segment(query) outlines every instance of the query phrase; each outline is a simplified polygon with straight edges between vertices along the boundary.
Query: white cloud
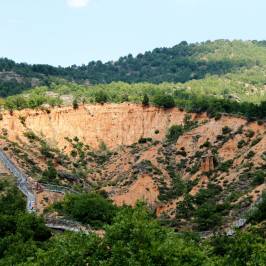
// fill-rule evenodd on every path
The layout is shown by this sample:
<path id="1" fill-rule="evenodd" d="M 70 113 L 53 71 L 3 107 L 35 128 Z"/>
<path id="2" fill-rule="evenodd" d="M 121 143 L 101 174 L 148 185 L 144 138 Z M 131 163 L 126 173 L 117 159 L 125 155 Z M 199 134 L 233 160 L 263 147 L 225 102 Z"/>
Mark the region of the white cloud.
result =
<path id="1" fill-rule="evenodd" d="M 74 8 L 84 8 L 84 7 L 88 6 L 88 5 L 90 2 L 90 0 L 67 0 L 67 3 L 69 7 Z"/>

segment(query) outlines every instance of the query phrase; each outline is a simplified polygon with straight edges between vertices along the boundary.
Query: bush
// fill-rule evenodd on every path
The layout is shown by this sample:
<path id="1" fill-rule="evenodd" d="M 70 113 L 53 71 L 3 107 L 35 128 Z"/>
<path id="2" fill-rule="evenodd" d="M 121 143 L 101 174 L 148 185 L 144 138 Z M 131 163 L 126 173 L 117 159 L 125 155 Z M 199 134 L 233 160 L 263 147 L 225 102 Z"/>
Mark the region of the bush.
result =
<path id="1" fill-rule="evenodd" d="M 145 138 L 141 137 L 138 141 L 139 144 L 146 144 L 144 143 L 152 142 L 152 138 Z"/>
<path id="2" fill-rule="evenodd" d="M 262 139 L 262 137 L 258 137 L 252 141 L 251 146 L 254 146 L 258 144 Z"/>
<path id="3" fill-rule="evenodd" d="M 179 125 L 174 125 L 169 128 L 166 136 L 167 140 L 173 142 L 177 141 L 180 136 L 183 135 L 184 131 L 183 126 Z"/>
<path id="4" fill-rule="evenodd" d="M 254 173 L 253 173 L 252 177 L 253 175 L 252 185 L 254 186 L 258 186 L 264 183 L 266 174 L 263 170 L 259 170 L 257 171 Z"/>
<path id="5" fill-rule="evenodd" d="M 228 172 L 229 168 L 233 165 L 233 160 L 227 160 L 227 161 L 220 163 L 219 167 L 218 165 L 218 170 L 222 171 L 223 172 Z"/>
<path id="6" fill-rule="evenodd" d="M 255 132 L 253 130 L 249 129 L 246 133 L 245 135 L 249 138 L 252 138 L 255 134 Z"/>
<path id="7" fill-rule="evenodd" d="M 232 129 L 227 126 L 226 126 L 222 128 L 222 132 L 224 135 L 227 134 L 231 133 Z"/>
<path id="8" fill-rule="evenodd" d="M 96 103 L 100 103 L 102 104 L 107 102 L 108 100 L 108 95 L 103 91 L 98 91 L 100 92 L 96 92 L 95 95 L 95 101 Z"/>
<path id="9" fill-rule="evenodd" d="M 72 105 L 74 110 L 78 109 L 79 106 L 78 103 L 77 99 L 75 98 L 73 101 Z"/>
<path id="10" fill-rule="evenodd" d="M 255 154 L 254 151 L 249 151 L 247 155 L 246 154 L 246 159 L 250 159 L 250 158 L 254 157 Z"/>
<path id="11" fill-rule="evenodd" d="M 243 140 L 240 140 L 237 145 L 237 146 L 239 149 L 243 148 L 246 144 L 247 143 Z"/>
<path id="12" fill-rule="evenodd" d="M 210 141 L 208 139 L 207 141 L 203 143 L 200 147 L 201 148 L 211 148 L 212 145 Z"/>
<path id="13" fill-rule="evenodd" d="M 205 203 L 198 208 L 195 213 L 195 220 L 198 226 L 198 229 L 201 230 L 206 230 L 214 228 L 216 226 L 220 225 L 222 220 L 222 215 L 218 212 L 218 208 L 216 204 L 213 202 L 209 202 Z"/>
<path id="14" fill-rule="evenodd" d="M 209 183 L 206 189 L 203 188 L 199 190 L 199 191 L 196 195 L 194 200 L 197 205 L 201 205 L 207 201 L 209 200 L 213 200 L 214 197 L 219 195 L 221 193 L 222 189 L 220 186 L 212 183 Z"/>
<path id="15" fill-rule="evenodd" d="M 55 180 L 57 176 L 57 172 L 51 161 L 49 161 L 48 164 L 47 168 L 43 173 L 43 178 L 44 180 L 53 181 Z"/>
<path id="16" fill-rule="evenodd" d="M 149 98 L 147 94 L 144 94 L 142 102 L 143 106 L 148 106 L 149 104 Z"/>
<path id="17" fill-rule="evenodd" d="M 68 216 L 84 224 L 88 224 L 94 227 L 101 227 L 105 224 L 110 224 L 116 212 L 116 207 L 112 204 L 113 203 L 100 195 L 95 193 L 84 193 L 77 195 L 70 194 L 72 195 L 66 195 L 63 202 L 61 203 L 63 212 Z"/>
<path id="18" fill-rule="evenodd" d="M 261 200 L 251 212 L 249 215 L 248 220 L 254 223 L 257 222 L 261 222 L 265 220 L 266 218 L 266 193 L 265 191 L 262 195 L 262 196 Z"/>
<path id="19" fill-rule="evenodd" d="M 38 140 L 39 139 L 36 134 L 32 131 L 28 131 L 24 133 L 25 138 L 26 137 L 31 141 Z"/>
<path id="20" fill-rule="evenodd" d="M 157 95 L 154 99 L 154 103 L 158 106 L 165 108 L 172 108 L 176 106 L 174 98 L 170 95 L 163 94 L 161 95 Z"/>

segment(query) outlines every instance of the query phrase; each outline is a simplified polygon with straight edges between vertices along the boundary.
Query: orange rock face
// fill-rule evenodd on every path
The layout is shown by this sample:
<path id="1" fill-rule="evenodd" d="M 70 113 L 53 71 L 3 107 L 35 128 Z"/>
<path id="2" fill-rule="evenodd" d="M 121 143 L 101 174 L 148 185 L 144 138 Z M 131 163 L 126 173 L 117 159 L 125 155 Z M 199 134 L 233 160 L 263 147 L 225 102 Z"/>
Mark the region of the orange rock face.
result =
<path id="1" fill-rule="evenodd" d="M 214 157 L 210 154 L 208 154 L 208 155 L 202 158 L 201 169 L 202 172 L 204 173 L 214 170 Z"/>
<path id="2" fill-rule="evenodd" d="M 159 194 L 158 188 L 157 187 L 150 176 L 146 175 L 139 178 L 129 189 L 126 193 L 119 195 L 117 195 L 112 198 L 115 203 L 119 206 L 121 206 L 124 204 L 132 206 L 134 206 L 138 200 L 141 200 L 146 202 L 152 205 L 156 202 Z"/>
<path id="3" fill-rule="evenodd" d="M 183 120 L 185 113 L 175 108 L 169 110 L 153 107 L 144 107 L 140 105 L 124 103 L 126 104 L 85 105 L 76 110 L 71 107 L 65 107 L 52 109 L 48 112 L 39 110 L 26 110 L 14 112 L 13 116 L 5 113 L 2 121 L 0 121 L 0 128 L 8 129 L 8 134 L 10 139 L 15 141 L 19 140 L 26 141 L 23 135 L 26 129 L 31 130 L 38 135 L 44 137 L 52 144 L 62 149 L 68 144 L 64 137 L 73 138 L 77 136 L 80 140 L 94 148 L 98 148 L 99 144 L 103 141 L 109 148 L 113 148 L 119 145 L 129 145 L 136 142 L 142 137 L 150 137 L 154 139 L 163 140 L 167 129 L 174 124 L 181 124 Z M 20 120 L 21 116 L 25 118 L 25 126 L 23 126 Z"/>

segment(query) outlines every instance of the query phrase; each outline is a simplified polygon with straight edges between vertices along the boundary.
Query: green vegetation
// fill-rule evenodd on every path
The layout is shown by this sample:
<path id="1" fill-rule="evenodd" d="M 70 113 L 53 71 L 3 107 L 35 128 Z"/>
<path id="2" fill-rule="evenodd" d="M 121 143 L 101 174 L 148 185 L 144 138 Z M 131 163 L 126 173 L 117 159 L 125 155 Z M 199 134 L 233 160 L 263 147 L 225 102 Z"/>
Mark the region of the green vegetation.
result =
<path id="1" fill-rule="evenodd" d="M 252 229 L 246 232 L 239 232 L 233 237 L 218 235 L 206 240 L 202 240 L 189 234 L 176 233 L 171 229 L 162 226 L 153 217 L 144 204 L 140 203 L 134 208 L 127 207 L 117 208 L 113 207 L 110 202 L 96 194 L 68 195 L 61 205 L 56 206 L 60 211 L 64 210 L 76 217 L 88 217 L 83 221 L 97 222 L 97 226 L 104 226 L 105 235 L 101 238 L 92 233 L 88 235 L 76 233 L 51 234 L 44 224 L 43 220 L 32 214 L 24 213 L 25 203 L 20 193 L 6 182 L 0 182 L 0 265 L 18 265 L 25 266 L 52 265 L 81 266 L 90 265 L 94 266 L 103 265 L 142 265 L 179 266 L 232 265 L 240 266 L 245 265 L 256 265 L 261 266 L 265 265 L 266 259 L 265 254 L 266 244 L 263 231 Z M 209 192 L 212 196 L 218 188 L 214 188 Z M 266 213 L 258 206 L 264 215 Z M 200 195 L 201 201 L 205 198 Z"/>
<path id="2" fill-rule="evenodd" d="M 116 209 L 112 203 L 108 200 L 104 198 L 100 195 L 93 193 L 90 194 L 84 193 L 83 194 L 71 195 L 67 195 L 64 199 L 64 201 L 55 204 L 55 209 L 63 214 L 84 224 L 88 224 L 96 228 L 101 227 L 105 224 L 110 224 L 116 212 Z"/>
<path id="3" fill-rule="evenodd" d="M 121 81 L 129 83 L 143 82 L 158 83 L 166 82 L 181 83 L 190 81 L 193 83 L 198 80 L 204 81 L 197 83 L 197 88 L 202 89 L 205 83 L 214 89 L 223 87 L 224 94 L 230 97 L 229 89 L 238 90 L 244 89 L 246 84 L 260 87 L 264 85 L 265 79 L 264 75 L 266 62 L 265 55 L 266 47 L 264 42 L 252 41 L 235 41 L 219 40 L 212 42 L 209 41 L 202 43 L 189 44 L 185 41 L 171 48 L 158 48 L 135 57 L 131 55 L 121 57 L 118 61 L 103 63 L 100 61 L 90 63 L 79 67 L 75 65 L 66 68 L 60 67 L 54 67 L 47 65 L 39 65 L 17 64 L 14 61 L 3 58 L 0 61 L 0 71 L 7 71 L 16 73 L 21 76 L 25 77 L 21 86 L 31 86 L 30 82 L 32 77 L 36 78 L 43 84 L 51 83 L 55 77 L 60 77 L 70 81 L 74 80 L 81 83 L 89 80 L 90 84 L 109 83 L 116 81 Z M 10 82 L 3 83 L 2 88 L 13 88 L 18 85 L 14 79 Z M 236 83 L 237 78 L 242 83 Z M 18 89 L 12 92 L 17 93 Z M 226 82 L 227 86 L 223 86 Z"/>
<path id="4" fill-rule="evenodd" d="M 79 67 L 75 66 L 67 68 L 57 68 L 45 65 L 35 65 L 19 64 L 7 59 L 0 59 L 0 71 L 10 71 L 27 79 L 37 78 L 39 87 L 29 90 L 31 86 L 24 94 L 13 97 L 7 97 L 5 107 L 10 110 L 38 107 L 46 103 L 52 106 L 63 104 L 60 95 L 72 94 L 74 98 L 80 99 L 84 102 L 95 102 L 99 103 L 112 102 L 118 103 L 127 101 L 147 104 L 149 103 L 168 108 L 176 106 L 194 112 L 207 112 L 218 119 L 221 113 L 227 113 L 244 115 L 251 119 L 264 119 L 266 115 L 266 94 L 264 88 L 266 82 L 265 78 L 266 68 L 266 46 L 264 42 L 248 42 L 219 40 L 219 41 L 194 44 L 183 42 L 172 48 L 155 49 L 154 51 L 138 55 L 135 59 L 131 56 L 121 58 L 115 63 L 111 62 L 104 64 L 98 61 L 90 63 L 86 66 Z M 0 96 L 14 95 L 25 90 L 14 85 L 14 90 L 5 91 L 0 89 Z M 53 97 L 47 92 L 55 93 Z M 88 81 L 93 85 L 88 86 Z M 227 54 L 231 55 L 230 60 Z"/>
<path id="5" fill-rule="evenodd" d="M 93 62 L 80 67 L 74 66 L 66 68 L 43 65 L 17 64 L 9 59 L 0 59 L 0 96 L 5 97 L 0 102 L 12 115 L 14 111 L 26 108 L 40 108 L 49 112 L 48 106 L 59 106 L 63 104 L 62 96 L 71 95 L 73 109 L 78 109 L 80 103 L 133 102 L 146 106 L 153 105 L 164 108 L 163 113 L 174 107 L 191 112 L 200 113 L 204 112 L 218 120 L 222 113 L 226 113 L 245 116 L 251 121 L 257 118 L 259 126 L 263 124 L 266 117 L 266 42 L 220 41 L 192 44 L 183 42 L 172 48 L 162 48 L 134 57 L 130 55 L 115 62 Z M 6 182 L 0 181 L 0 265 L 36 266 L 41 265 L 135 265 L 185 266 L 196 265 L 248 266 L 253 265 L 261 266 L 266 264 L 265 219 L 266 193 L 249 214 L 248 219 L 253 225 L 238 232 L 232 237 L 217 235 L 205 240 L 185 233 L 162 226 L 166 220 L 157 221 L 150 210 L 154 206 L 146 206 L 139 202 L 135 208 L 125 207 L 115 207 L 110 200 L 101 195 L 94 193 L 70 194 L 51 208 L 68 219 L 75 220 L 97 229 L 102 229 L 106 232 L 101 238 L 94 234 L 86 235 L 74 233 L 51 234 L 41 217 L 25 213 L 25 201 L 19 191 Z M 224 177 L 222 184 L 229 189 L 223 190 L 218 184 L 218 175 L 229 171 L 235 160 L 219 161 L 219 157 L 215 158 L 215 169 L 207 173 L 208 183 L 193 196 L 189 193 L 198 181 L 198 177 L 193 181 L 188 181 L 182 178 L 183 174 L 196 174 L 200 166 L 200 159 L 208 148 L 214 155 L 218 154 L 218 145 L 225 142 L 236 134 L 226 125 L 215 142 L 207 141 L 201 145 L 202 149 L 192 156 L 183 147 L 177 152 L 173 143 L 184 133 L 198 126 L 190 115 L 186 115 L 181 125 L 174 125 L 167 131 L 167 141 L 162 143 L 162 154 L 158 160 L 165 166 L 171 181 L 167 184 L 162 175 L 162 171 L 154 166 L 150 160 L 143 160 L 133 167 L 134 175 L 150 173 L 160 190 L 159 201 L 168 202 L 182 196 L 184 200 L 177 204 L 176 219 L 169 222 L 178 230 L 182 229 L 200 231 L 220 229 L 223 224 L 224 217 L 230 213 L 234 217 L 237 211 L 241 212 L 251 204 L 250 198 L 245 198 L 236 206 L 232 204 L 248 192 L 265 182 L 265 166 L 255 167 L 249 161 L 255 154 L 256 149 L 247 151 L 239 179 L 230 183 Z M 71 145 L 70 158 L 55 150 L 29 130 L 25 135 L 32 144 L 39 149 L 39 156 L 45 160 L 47 167 L 44 171 L 37 168 L 33 161 L 22 149 L 15 145 L 8 147 L 18 156 L 23 157 L 25 164 L 35 170 L 38 180 L 56 184 L 82 186 L 89 171 L 96 171 L 91 165 L 103 166 L 114 155 L 102 141 L 98 150 L 93 150 L 76 138 L 68 140 Z M 239 149 L 255 146 L 262 140 L 250 129 L 237 144 Z M 139 142 L 144 149 L 156 143 L 150 138 L 140 138 Z M 66 165 L 66 171 L 55 170 L 58 165 Z M 20 122 L 26 127 L 26 117 L 19 117 Z M 90 186 L 97 188 L 97 175 Z M 179 162 L 175 160 L 176 155 L 182 156 Z M 260 157 L 266 161 L 266 151 Z M 134 152 L 137 161 L 141 155 Z M 243 128 L 239 128 L 238 133 L 243 134 Z M 197 142 L 200 136 L 195 136 L 193 140 Z M 159 130 L 155 130 L 154 134 L 160 134 Z M 3 128 L 3 135 L 7 134 Z"/>
<path id="6" fill-rule="evenodd" d="M 149 98 L 147 94 L 144 94 L 142 102 L 143 106 L 148 106 L 149 104 Z"/>
<path id="7" fill-rule="evenodd" d="M 184 131 L 184 129 L 182 125 L 174 125 L 172 126 L 168 129 L 168 131 L 166 137 L 168 141 L 175 142 L 179 137 L 183 135 Z"/>
<path id="8" fill-rule="evenodd" d="M 187 114 L 186 114 L 183 120 L 183 125 L 174 125 L 169 128 L 167 133 L 166 135 L 166 139 L 170 142 L 176 142 L 180 136 L 181 136 L 186 132 L 188 132 L 199 125 L 197 121 L 193 121 L 191 115 Z"/>
<path id="9" fill-rule="evenodd" d="M 72 103 L 73 108 L 74 110 L 78 109 L 79 105 L 78 104 L 78 100 L 75 98 Z"/>
<path id="10" fill-rule="evenodd" d="M 51 234 L 48 228 L 46 228 L 43 220 L 35 215 L 25 213 L 26 204 L 22 194 L 8 182 L 2 182 L 1 180 L 0 185 L 0 256 L 0 265 L 19 265 L 20 263 L 25 262 L 37 252 L 38 248 L 42 246 L 44 242 L 50 238 Z"/>
<path id="11" fill-rule="evenodd" d="M 162 107 L 167 109 L 168 108 L 172 108 L 176 106 L 175 101 L 173 97 L 174 96 L 163 94 L 159 95 L 158 95 L 154 98 L 154 102 L 157 106 Z"/>
<path id="12" fill-rule="evenodd" d="M 158 85 L 145 83 L 135 84 L 128 84 L 119 82 L 105 85 L 86 86 L 69 83 L 54 84 L 49 87 L 41 87 L 30 90 L 24 94 L 8 97 L 4 104 L 6 109 L 13 110 L 27 108 L 36 108 L 48 104 L 51 106 L 59 106 L 63 103 L 60 95 L 72 94 L 74 98 L 81 98 L 88 103 L 99 103 L 112 102 L 119 103 L 124 102 L 124 95 L 128 95 L 128 101 L 136 103 L 142 103 L 143 99 L 142 95 L 146 94 L 149 98 L 149 103 L 160 106 L 164 108 L 171 108 L 175 106 L 182 108 L 188 111 L 197 113 L 206 112 L 211 116 L 216 117 L 221 113 L 227 113 L 246 116 L 250 119 L 264 119 L 266 116 L 266 102 L 261 102 L 261 104 L 257 104 L 245 102 L 237 102 L 233 100 L 217 97 L 211 94 L 207 95 L 187 90 L 183 88 L 178 84 L 163 83 Z M 56 94 L 54 96 L 48 96 L 50 91 Z"/>
<path id="13" fill-rule="evenodd" d="M 101 91 L 95 93 L 95 102 L 98 103 L 102 103 L 102 104 L 107 102 L 108 100 L 108 96 L 105 92 L 101 90 Z"/>
<path id="14" fill-rule="evenodd" d="M 259 203 L 257 203 L 257 204 L 251 212 L 248 218 L 249 220 L 250 221 L 254 223 L 259 222 L 265 221 L 266 217 L 266 193 L 265 191 L 262 195 L 262 197 Z"/>
<path id="15" fill-rule="evenodd" d="M 223 220 L 223 216 L 227 213 L 230 206 L 224 203 L 219 203 L 218 200 L 222 190 L 220 186 L 213 183 L 209 183 L 206 188 L 201 188 L 197 194 L 193 198 L 191 195 L 187 194 L 184 195 L 184 201 L 177 205 L 176 214 L 176 220 L 181 218 L 186 219 L 191 219 L 192 217 L 195 224 L 195 229 L 202 231 L 209 230 L 213 230 L 221 225 Z"/>

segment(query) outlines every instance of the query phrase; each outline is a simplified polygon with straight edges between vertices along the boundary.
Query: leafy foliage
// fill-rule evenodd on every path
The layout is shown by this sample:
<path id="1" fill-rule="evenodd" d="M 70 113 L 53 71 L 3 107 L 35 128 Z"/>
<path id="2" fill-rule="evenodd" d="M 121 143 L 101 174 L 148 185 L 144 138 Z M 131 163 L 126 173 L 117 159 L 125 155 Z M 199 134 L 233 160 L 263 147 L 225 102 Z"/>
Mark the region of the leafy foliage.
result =
<path id="1" fill-rule="evenodd" d="M 112 203 L 108 200 L 102 197 L 101 195 L 93 193 L 88 194 L 86 193 L 76 195 L 67 195 L 62 203 L 57 203 L 55 206 L 58 210 L 70 217 L 76 220 L 85 224 L 88 224 L 94 227 L 100 227 L 105 224 L 109 224 L 111 223 L 116 211 L 116 209 Z"/>
<path id="2" fill-rule="evenodd" d="M 260 266 L 265 265 L 266 259 L 265 255 L 266 243 L 261 233 L 255 230 L 248 232 L 239 232 L 233 237 L 228 237 L 223 235 L 215 236 L 209 240 L 201 240 L 187 234 L 177 234 L 171 229 L 162 226 L 153 217 L 144 204 L 138 203 L 135 208 L 125 207 L 116 210 L 109 225 L 105 225 L 105 233 L 102 238 L 92 234 L 67 233 L 51 235 L 50 231 L 46 228 L 42 219 L 24 212 L 25 204 L 21 194 L 13 188 L 6 188 L 7 183 L 5 187 L 1 186 L 7 193 L 0 195 L 0 265 L 19 265 L 23 266 L 50 265 L 58 266 L 62 265 L 81 266 L 90 265 L 94 266 L 103 265 L 140 265 L 181 266 L 220 265 L 256 265 Z M 79 213 L 84 213 L 84 207 L 90 207 L 86 215 L 90 217 L 90 221 L 103 220 L 110 211 L 106 209 L 112 206 L 106 201 L 95 194 L 88 195 L 69 195 L 64 203 L 70 213 L 75 213 L 77 208 Z M 211 195 L 215 192 L 217 188 L 213 188 Z M 71 203 L 67 204 L 69 199 Z"/>

